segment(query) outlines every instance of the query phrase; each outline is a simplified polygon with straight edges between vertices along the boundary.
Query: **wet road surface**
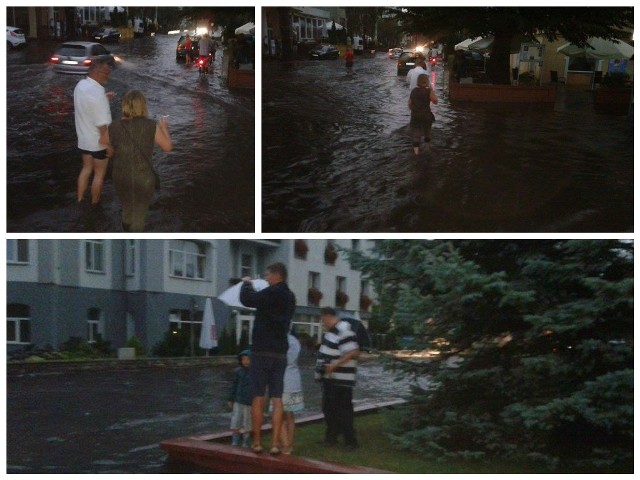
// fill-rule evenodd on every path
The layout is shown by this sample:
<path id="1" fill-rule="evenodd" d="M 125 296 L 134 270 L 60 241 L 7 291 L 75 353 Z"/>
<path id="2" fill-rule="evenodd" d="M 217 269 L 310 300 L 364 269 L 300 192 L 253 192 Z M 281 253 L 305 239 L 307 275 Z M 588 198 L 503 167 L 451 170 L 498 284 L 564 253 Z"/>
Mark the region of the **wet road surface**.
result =
<path id="1" fill-rule="evenodd" d="M 122 96 L 130 89 L 140 89 L 147 97 L 150 119 L 167 114 L 174 150 L 165 154 L 156 146 L 153 161 L 161 180 L 161 187 L 147 217 L 147 232 L 221 232 L 254 231 L 255 183 L 255 113 L 254 91 L 229 90 L 221 78 L 222 50 L 218 50 L 213 75 L 199 81 L 197 69 L 175 61 L 176 36 L 160 35 L 122 42 L 106 48 L 123 60 L 112 73 L 106 88 L 118 94 L 111 104 L 112 118 L 120 118 Z M 110 180 L 106 183 L 102 199 L 102 209 L 96 212 L 82 212 L 75 206 L 76 182 L 81 165 L 74 124 L 73 89 L 82 76 L 55 73 L 46 62 L 56 44 L 43 43 L 7 53 L 7 229 L 11 232 L 33 232 L 120 231 L 120 206 Z"/>
<path id="2" fill-rule="evenodd" d="M 134 370 L 90 371 L 50 371 L 41 374 L 9 375 L 7 383 L 7 473 L 166 473 L 173 470 L 166 462 L 166 455 L 159 445 L 162 440 L 195 434 L 229 429 L 231 414 L 226 407 L 226 397 L 233 381 L 234 362 L 224 366 L 164 368 L 154 367 Z M 393 381 L 390 373 L 383 370 L 378 362 L 368 360 L 360 366 L 354 398 L 354 404 L 399 398 L 407 392 L 407 383 Z M 305 414 L 319 413 L 321 409 L 320 387 L 313 380 L 313 358 L 307 357 L 301 363 L 305 401 Z"/>
<path id="3" fill-rule="evenodd" d="M 268 232 L 582 232 L 633 232 L 633 124 L 629 118 L 594 114 L 591 95 L 584 91 L 560 88 L 554 109 L 534 105 L 450 104 L 443 80 L 443 66 L 435 67 L 438 105 L 432 107 L 437 120 L 433 127 L 431 152 L 413 158 L 409 133 L 408 88 L 404 77 L 396 76 L 396 62 L 379 53 L 375 58 L 356 58 L 354 75 L 347 76 L 343 61 L 263 62 L 262 177 L 263 231 Z"/>

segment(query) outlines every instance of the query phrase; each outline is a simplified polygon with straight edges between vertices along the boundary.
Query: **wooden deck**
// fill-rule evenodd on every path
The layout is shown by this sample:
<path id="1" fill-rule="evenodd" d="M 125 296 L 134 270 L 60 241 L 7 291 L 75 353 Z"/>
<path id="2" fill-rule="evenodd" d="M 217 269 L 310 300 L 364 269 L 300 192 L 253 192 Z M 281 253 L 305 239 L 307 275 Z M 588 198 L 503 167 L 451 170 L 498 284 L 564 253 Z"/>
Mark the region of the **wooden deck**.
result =
<path id="1" fill-rule="evenodd" d="M 232 432 L 228 431 L 194 435 L 168 440 L 161 442 L 161 448 L 168 452 L 169 461 L 194 464 L 215 472 L 224 473 L 247 473 L 251 474 L 262 473 L 296 473 L 301 474 L 324 473 L 391 473 L 384 471 L 365 467 L 349 466 L 291 455 L 284 455 L 272 456 L 266 451 L 261 454 L 255 454 L 250 449 L 237 447 L 229 445 Z M 361 414 L 375 411 L 382 408 L 390 407 L 402 404 L 403 400 L 396 400 L 357 406 L 353 409 L 357 414 Z M 309 416 L 296 420 L 296 424 L 300 425 L 319 422 L 323 420 L 323 414 Z M 272 426 L 268 424 L 263 426 L 263 430 L 270 430 Z"/>

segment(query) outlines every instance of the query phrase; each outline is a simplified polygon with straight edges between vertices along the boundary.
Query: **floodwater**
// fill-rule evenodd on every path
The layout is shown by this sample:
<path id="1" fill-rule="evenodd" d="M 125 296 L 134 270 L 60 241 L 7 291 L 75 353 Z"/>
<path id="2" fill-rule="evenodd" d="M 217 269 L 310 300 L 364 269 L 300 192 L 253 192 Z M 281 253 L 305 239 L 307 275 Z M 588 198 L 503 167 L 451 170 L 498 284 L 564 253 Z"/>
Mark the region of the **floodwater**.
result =
<path id="1" fill-rule="evenodd" d="M 9 375 L 7 381 L 7 473 L 142 473 L 153 474 L 175 472 L 174 467 L 167 464 L 167 455 L 159 446 L 160 441 L 195 434 L 229 429 L 231 414 L 226 407 L 226 396 L 232 384 L 234 364 L 221 366 L 165 368 L 154 367 L 129 370 L 65 371 L 63 366 L 59 371 L 15 376 Z M 366 361 L 360 365 L 354 397 L 355 404 L 400 398 L 408 392 L 407 381 L 398 381 L 376 361 Z M 320 413 L 321 409 L 320 386 L 313 381 L 313 358 L 307 357 L 301 361 L 306 414 Z"/>
<path id="2" fill-rule="evenodd" d="M 396 75 L 396 62 L 379 53 L 373 58 L 356 58 L 353 76 L 347 76 L 343 61 L 263 62 L 262 177 L 263 232 L 633 232 L 633 123 L 629 117 L 594 114 L 591 92 L 559 87 L 556 106 L 449 103 L 447 88 L 448 75 L 439 64 L 433 74 L 440 103 L 432 108 L 437 120 L 433 127 L 431 152 L 413 157 L 409 132 L 408 88 L 405 78 Z"/>
<path id="3" fill-rule="evenodd" d="M 140 89 L 147 97 L 150 119 L 167 114 L 174 150 L 166 154 L 156 147 L 153 162 L 161 180 L 161 187 L 147 217 L 147 232 L 253 232 L 255 228 L 255 110 L 254 91 L 229 90 L 220 75 L 222 63 L 222 51 L 218 49 L 213 74 L 200 81 L 196 68 L 177 63 L 175 58 L 176 36 L 158 36 L 125 41 L 106 48 L 123 60 L 113 71 L 106 89 L 118 93 L 111 103 L 112 118 L 121 117 L 121 99 L 128 90 Z M 106 183 L 99 211 L 87 214 L 76 207 L 76 181 L 81 165 L 74 122 L 73 89 L 82 76 L 55 73 L 46 61 L 56 45 L 52 43 L 33 44 L 21 50 L 7 52 L 7 227 L 9 232 L 33 232 L 120 231 L 120 206 L 110 180 Z"/>

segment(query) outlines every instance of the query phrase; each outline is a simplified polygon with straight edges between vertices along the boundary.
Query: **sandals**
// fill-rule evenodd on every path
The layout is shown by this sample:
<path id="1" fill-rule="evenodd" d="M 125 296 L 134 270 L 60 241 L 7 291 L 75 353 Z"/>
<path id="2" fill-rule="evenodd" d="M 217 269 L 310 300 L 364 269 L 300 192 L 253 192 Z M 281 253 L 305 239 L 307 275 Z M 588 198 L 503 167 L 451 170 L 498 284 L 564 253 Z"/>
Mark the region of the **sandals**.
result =
<path id="1" fill-rule="evenodd" d="M 251 446 L 253 453 L 259 454 L 263 452 L 263 447 L 259 444 L 255 444 Z"/>
<path id="2" fill-rule="evenodd" d="M 274 446 L 270 448 L 270 454 L 274 456 L 278 455 L 282 453 L 280 449 L 278 447 Z"/>

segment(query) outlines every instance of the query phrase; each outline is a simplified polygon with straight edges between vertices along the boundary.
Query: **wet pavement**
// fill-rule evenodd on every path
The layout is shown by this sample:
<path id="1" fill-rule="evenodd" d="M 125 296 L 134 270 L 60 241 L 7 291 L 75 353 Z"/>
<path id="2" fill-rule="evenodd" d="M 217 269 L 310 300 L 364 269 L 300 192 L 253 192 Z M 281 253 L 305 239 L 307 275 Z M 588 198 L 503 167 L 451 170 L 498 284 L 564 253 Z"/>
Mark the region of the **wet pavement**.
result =
<path id="1" fill-rule="evenodd" d="M 147 232 L 225 232 L 254 231 L 255 185 L 255 110 L 254 91 L 229 90 L 220 75 L 222 63 L 222 51 L 218 49 L 213 74 L 200 81 L 196 68 L 177 63 L 175 58 L 176 36 L 160 35 L 121 42 L 106 48 L 123 60 L 112 73 L 106 88 L 118 94 L 111 104 L 112 118 L 121 117 L 121 98 L 130 89 L 140 89 L 147 98 L 150 118 L 167 115 L 174 148 L 171 153 L 163 153 L 156 146 L 153 161 L 161 180 L 161 187 L 147 217 Z M 33 232 L 120 231 L 120 207 L 111 182 L 107 180 L 102 199 L 102 210 L 90 213 L 78 211 L 75 204 L 76 181 L 81 165 L 74 124 L 73 89 L 82 76 L 55 73 L 47 61 L 56 44 L 44 42 L 7 53 L 7 228 L 9 232 Z"/>
<path id="2" fill-rule="evenodd" d="M 41 373 L 7 375 L 7 473 L 142 473 L 153 474 L 175 472 L 175 467 L 167 464 L 166 455 L 159 445 L 162 440 L 195 434 L 229 429 L 231 414 L 226 407 L 226 396 L 232 384 L 234 364 L 214 366 L 158 367 L 88 371 L 46 370 Z M 354 404 L 401 398 L 408 390 L 406 381 L 396 381 L 376 360 L 361 363 L 354 398 Z M 320 387 L 313 380 L 313 359 L 307 356 L 301 363 L 305 401 L 305 412 L 297 415 L 319 413 L 321 409 Z"/>
<path id="3" fill-rule="evenodd" d="M 262 173 L 263 232 L 633 232 L 633 122 L 629 117 L 594 114 L 592 93 L 560 87 L 555 106 L 449 103 L 442 65 L 434 69 L 439 103 L 433 109 L 437 120 L 433 127 L 431 152 L 413 158 L 408 130 L 409 115 L 407 100 L 409 93 L 405 78 L 396 75 L 396 62 L 379 53 L 373 58 L 356 58 L 354 75 L 347 76 L 343 61 L 263 62 Z"/>

